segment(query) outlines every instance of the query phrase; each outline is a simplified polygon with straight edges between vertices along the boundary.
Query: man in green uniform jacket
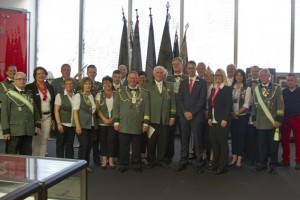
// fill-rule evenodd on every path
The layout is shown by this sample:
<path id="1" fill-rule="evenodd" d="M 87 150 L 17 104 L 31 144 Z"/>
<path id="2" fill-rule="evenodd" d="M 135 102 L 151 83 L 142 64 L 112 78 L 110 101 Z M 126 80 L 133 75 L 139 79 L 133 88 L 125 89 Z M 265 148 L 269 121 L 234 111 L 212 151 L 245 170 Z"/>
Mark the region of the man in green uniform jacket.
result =
<path id="1" fill-rule="evenodd" d="M 113 110 L 114 124 L 114 129 L 119 132 L 119 143 L 120 147 L 119 162 L 120 166 L 118 171 L 121 173 L 125 172 L 127 170 L 130 160 L 130 144 L 132 144 L 132 161 L 133 167 L 137 172 L 141 172 L 140 156 L 141 134 L 147 131 L 149 123 L 150 108 L 148 92 L 137 85 L 138 76 L 137 72 L 133 71 L 128 74 L 128 85 L 118 90 L 114 100 Z"/>
<path id="2" fill-rule="evenodd" d="M 168 82 L 164 81 L 164 67 L 160 66 L 156 66 L 153 70 L 153 74 L 154 80 L 150 82 L 145 85 L 145 89 L 148 90 L 150 97 L 150 109 L 151 107 L 150 116 L 150 126 L 154 128 L 153 134 L 148 136 L 149 138 L 147 149 L 148 168 L 152 168 L 156 164 L 165 168 L 169 168 L 167 153 L 169 137 L 169 127 L 175 125 L 176 110 L 176 106 L 174 89 L 173 84 Z"/>
<path id="3" fill-rule="evenodd" d="M 1 123 L 3 130 L 3 137 L 7 142 L 7 153 L 11 154 L 30 155 L 32 154 L 32 136 L 40 133 L 40 116 L 36 106 L 33 101 L 31 93 L 24 91 L 25 86 L 26 82 L 26 75 L 22 72 L 17 72 L 14 78 L 14 82 L 15 86 L 13 89 L 9 89 L 3 99 L 2 104 L 1 118 Z"/>
<path id="4" fill-rule="evenodd" d="M 271 82 L 270 79 L 271 75 L 268 69 L 263 69 L 259 71 L 259 76 L 261 83 L 256 86 L 254 94 L 254 100 L 253 113 L 252 120 L 254 125 L 257 129 L 259 134 L 259 165 L 255 169 L 255 171 L 261 171 L 267 169 L 268 154 L 270 157 L 270 166 L 269 173 L 273 174 L 277 173 L 276 168 L 278 161 L 278 155 L 279 139 L 277 135 L 279 134 L 279 128 L 283 120 L 284 108 L 283 98 L 280 86 Z"/>

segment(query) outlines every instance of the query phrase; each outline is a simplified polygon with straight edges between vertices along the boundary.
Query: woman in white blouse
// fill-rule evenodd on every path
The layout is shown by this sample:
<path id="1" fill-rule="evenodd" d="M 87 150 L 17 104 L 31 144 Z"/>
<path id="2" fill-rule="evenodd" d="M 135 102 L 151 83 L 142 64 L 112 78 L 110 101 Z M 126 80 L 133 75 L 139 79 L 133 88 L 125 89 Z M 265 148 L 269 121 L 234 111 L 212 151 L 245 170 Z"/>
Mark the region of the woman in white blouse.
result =
<path id="1" fill-rule="evenodd" d="M 93 84 L 92 80 L 88 77 L 84 77 L 80 82 L 80 92 L 75 95 L 74 97 L 73 112 L 75 125 L 75 129 L 80 146 L 79 147 L 78 155 L 78 159 L 86 160 L 88 165 L 89 166 L 90 157 L 90 153 L 92 148 L 94 133 L 97 128 L 98 124 L 96 116 L 96 106 L 94 98 L 91 92 L 92 87 L 93 89 Z M 88 166 L 87 170 L 90 172 L 93 170 Z"/>
<path id="2" fill-rule="evenodd" d="M 232 118 L 230 130 L 232 138 L 232 160 L 229 166 L 235 166 L 239 168 L 243 165 L 241 163 L 245 147 L 245 142 L 246 132 L 249 116 L 248 110 L 250 102 L 251 94 L 251 88 L 246 85 L 246 75 L 244 71 L 239 69 L 235 72 L 234 79 L 232 85 L 232 97 L 233 101 L 232 110 Z"/>
<path id="3" fill-rule="evenodd" d="M 96 101 L 98 109 L 99 125 L 98 134 L 100 134 L 101 135 L 100 140 L 100 154 L 102 158 L 102 164 L 101 166 L 104 170 L 107 166 L 107 162 L 108 163 L 110 168 L 114 169 L 115 167 L 113 160 L 114 154 L 115 154 L 116 136 L 113 125 L 113 120 L 112 115 L 113 105 L 114 93 L 112 88 L 113 84 L 113 81 L 111 77 L 107 76 L 105 76 L 102 80 L 103 89 L 104 90 L 99 92 L 96 96 Z"/>

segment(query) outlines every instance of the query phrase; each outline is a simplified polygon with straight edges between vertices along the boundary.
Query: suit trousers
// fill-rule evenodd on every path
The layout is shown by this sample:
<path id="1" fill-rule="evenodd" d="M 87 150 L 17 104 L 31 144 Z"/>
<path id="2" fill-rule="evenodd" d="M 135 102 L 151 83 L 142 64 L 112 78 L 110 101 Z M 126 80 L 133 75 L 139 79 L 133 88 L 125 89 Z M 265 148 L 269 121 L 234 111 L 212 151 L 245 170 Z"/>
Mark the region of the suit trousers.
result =
<path id="1" fill-rule="evenodd" d="M 155 130 L 151 137 L 149 138 L 147 148 L 147 159 L 149 164 L 155 164 L 156 162 L 159 164 L 165 164 L 167 161 L 166 154 L 168 146 L 169 138 L 169 126 L 165 126 L 161 123 L 162 124 L 150 124 Z"/>
<path id="2" fill-rule="evenodd" d="M 246 138 L 246 149 L 245 147 L 246 154 L 250 161 L 253 162 L 257 161 L 259 160 L 258 147 L 259 136 L 258 131 L 254 126 L 253 124 L 249 124 L 247 125 Z"/>
<path id="3" fill-rule="evenodd" d="M 166 158 L 168 163 L 172 162 L 173 156 L 174 158 L 175 149 L 174 145 L 176 133 L 177 128 L 179 131 L 179 135 L 181 135 L 180 124 L 180 117 L 178 116 L 176 116 L 175 120 L 175 124 L 173 126 L 169 127 L 169 134 L 168 145 L 166 154 Z"/>
<path id="4" fill-rule="evenodd" d="M 32 156 L 32 136 L 28 136 L 26 135 L 24 136 L 11 136 L 9 141 L 8 139 L 7 143 L 7 153 L 10 154 L 28 155 Z"/>
<path id="5" fill-rule="evenodd" d="M 210 160 L 210 156 L 212 145 L 211 147 L 211 143 L 209 137 L 209 131 L 210 127 L 206 119 L 205 122 L 203 124 L 203 134 L 202 136 L 203 146 L 205 150 L 206 156 L 206 160 Z"/>
<path id="6" fill-rule="evenodd" d="M 141 138 L 141 134 L 131 134 L 119 132 L 119 150 L 120 148 L 119 157 L 119 161 L 120 167 L 127 167 L 130 163 L 130 146 L 131 144 L 132 155 L 132 159 L 131 157 L 133 167 L 136 168 L 140 168 L 140 152 Z"/>
<path id="7" fill-rule="evenodd" d="M 114 156 L 116 140 L 116 135 L 113 126 L 99 126 L 98 129 L 98 133 L 101 135 L 100 140 L 100 155 L 103 156 L 113 157 Z"/>
<path id="8" fill-rule="evenodd" d="M 85 160 L 87 161 L 87 165 L 89 165 L 90 161 L 90 155 L 92 147 L 95 131 L 93 127 L 90 129 L 83 129 L 82 127 L 82 132 L 79 136 L 78 134 L 77 136 L 80 146 L 79 145 L 78 155 L 78 159 Z"/>
<path id="9" fill-rule="evenodd" d="M 268 154 L 270 157 L 270 165 L 272 166 L 276 166 L 278 162 L 278 155 L 279 141 L 274 141 L 274 135 L 275 129 L 270 129 L 262 130 L 260 129 L 258 130 L 259 134 L 259 161 L 261 165 L 266 166 L 267 166 L 268 160 Z"/>
<path id="10" fill-rule="evenodd" d="M 227 169 L 229 154 L 228 140 L 229 130 L 229 125 L 228 125 L 224 128 L 222 128 L 220 123 L 212 123 L 214 124 L 210 127 L 209 134 L 211 143 L 213 151 L 213 160 L 212 165 L 214 169 L 218 169 L 221 171 L 223 171 Z"/>
<path id="11" fill-rule="evenodd" d="M 296 149 L 295 157 L 295 161 L 296 163 L 300 163 L 300 116 L 296 116 L 292 117 L 285 117 L 282 126 L 282 135 L 281 139 L 283 152 L 282 157 L 283 161 L 290 163 L 290 139 L 291 131 L 293 131 L 294 138 L 295 142 L 295 151 Z"/>
<path id="12" fill-rule="evenodd" d="M 189 146 L 190 142 L 191 134 L 193 134 L 195 145 L 195 153 L 197 160 L 197 164 L 201 165 L 203 161 L 201 158 L 202 158 L 202 154 L 204 150 L 202 138 L 203 132 L 203 124 L 201 120 L 200 119 L 200 115 L 198 114 L 199 115 L 195 115 L 193 119 L 189 121 L 185 119 L 184 115 L 180 118 L 181 134 L 181 152 L 179 164 L 181 165 L 185 165 L 188 163 L 189 159 Z"/>
<path id="13" fill-rule="evenodd" d="M 232 155 L 234 155 L 243 156 L 245 148 L 246 132 L 247 127 L 249 119 L 249 117 L 247 113 L 246 115 L 244 115 L 238 116 L 238 119 L 233 119 L 231 120 L 230 131 L 232 138 Z"/>
<path id="14" fill-rule="evenodd" d="M 56 156 L 59 158 L 66 158 L 73 159 L 74 157 L 74 150 L 73 145 L 74 143 L 75 131 L 74 127 L 68 127 L 63 125 L 64 132 L 63 133 L 57 132 L 56 143 Z"/>
<path id="15" fill-rule="evenodd" d="M 46 155 L 48 139 L 50 134 L 51 124 L 52 118 L 51 120 L 51 115 L 50 113 L 46 115 L 42 114 L 41 123 L 41 133 L 37 135 L 33 136 L 32 145 L 32 155 L 35 156 L 42 156 L 44 157 Z"/>

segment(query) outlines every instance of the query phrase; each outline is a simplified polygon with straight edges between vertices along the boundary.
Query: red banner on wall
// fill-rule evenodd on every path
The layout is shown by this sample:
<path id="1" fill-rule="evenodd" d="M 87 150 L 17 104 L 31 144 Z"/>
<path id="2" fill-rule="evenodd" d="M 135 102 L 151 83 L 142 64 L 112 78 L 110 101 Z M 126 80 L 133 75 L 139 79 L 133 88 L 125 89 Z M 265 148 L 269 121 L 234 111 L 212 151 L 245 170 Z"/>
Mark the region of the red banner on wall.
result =
<path id="1" fill-rule="evenodd" d="M 6 78 L 6 67 L 12 64 L 17 65 L 17 71 L 23 72 L 27 74 L 27 14 L 19 11 L 5 10 L 0 10 L 0 82 Z"/>

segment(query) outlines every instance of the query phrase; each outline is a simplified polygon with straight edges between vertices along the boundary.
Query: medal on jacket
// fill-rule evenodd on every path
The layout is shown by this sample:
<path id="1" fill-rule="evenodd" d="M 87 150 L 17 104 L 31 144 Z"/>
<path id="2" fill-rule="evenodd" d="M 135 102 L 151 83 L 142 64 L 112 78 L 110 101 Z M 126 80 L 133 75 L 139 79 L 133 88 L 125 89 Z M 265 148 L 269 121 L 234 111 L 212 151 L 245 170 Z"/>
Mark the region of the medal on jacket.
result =
<path id="1" fill-rule="evenodd" d="M 135 91 L 131 91 L 132 95 L 132 103 L 135 104 L 137 99 L 136 94 L 136 92 Z"/>
<path id="2" fill-rule="evenodd" d="M 22 107 L 18 107 L 18 111 L 22 111 Z"/>

